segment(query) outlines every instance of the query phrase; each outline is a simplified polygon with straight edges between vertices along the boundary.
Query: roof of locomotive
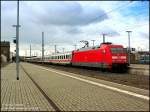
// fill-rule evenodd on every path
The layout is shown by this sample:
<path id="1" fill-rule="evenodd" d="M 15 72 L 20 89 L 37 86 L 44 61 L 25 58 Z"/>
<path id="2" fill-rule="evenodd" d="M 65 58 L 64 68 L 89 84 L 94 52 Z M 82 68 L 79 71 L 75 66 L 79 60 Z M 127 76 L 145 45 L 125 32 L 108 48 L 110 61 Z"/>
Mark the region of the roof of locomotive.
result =
<path id="1" fill-rule="evenodd" d="M 73 51 L 76 51 L 74 52 L 82 51 L 95 50 L 101 48 L 103 46 L 123 46 L 121 45 L 115 45 L 109 42 L 105 42 L 107 43 L 102 43 L 99 45 L 94 46 L 90 47 L 86 47 L 84 49 L 84 47 Z"/>

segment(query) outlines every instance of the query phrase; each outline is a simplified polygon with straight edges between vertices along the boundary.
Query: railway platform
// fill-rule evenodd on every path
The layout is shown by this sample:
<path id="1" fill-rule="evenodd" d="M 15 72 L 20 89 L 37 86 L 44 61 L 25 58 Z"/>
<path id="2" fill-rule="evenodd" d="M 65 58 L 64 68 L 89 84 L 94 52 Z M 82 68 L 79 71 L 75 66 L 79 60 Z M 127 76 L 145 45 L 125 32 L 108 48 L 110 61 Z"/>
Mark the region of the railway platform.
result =
<path id="1" fill-rule="evenodd" d="M 22 69 L 20 67 L 20 80 L 16 80 L 16 68 L 15 64 L 10 64 L 5 67 L 2 68 L 1 75 L 1 111 L 54 111 L 53 107 L 51 106 L 38 89 L 35 85 Z"/>
<path id="2" fill-rule="evenodd" d="M 70 73 L 63 71 L 31 64 L 27 63 L 20 63 L 20 80 L 16 80 L 15 63 L 12 63 L 2 68 L 1 77 L 1 111 L 59 111 L 149 111 L 149 91 L 147 90 L 137 88 L 123 85 L 110 82 L 79 75 L 77 74 Z"/>
<path id="3" fill-rule="evenodd" d="M 148 65 L 140 64 L 131 64 L 129 67 L 129 73 L 132 74 L 145 75 L 149 75 L 149 69 L 150 71 L 149 66 L 150 65 L 146 64 Z"/>

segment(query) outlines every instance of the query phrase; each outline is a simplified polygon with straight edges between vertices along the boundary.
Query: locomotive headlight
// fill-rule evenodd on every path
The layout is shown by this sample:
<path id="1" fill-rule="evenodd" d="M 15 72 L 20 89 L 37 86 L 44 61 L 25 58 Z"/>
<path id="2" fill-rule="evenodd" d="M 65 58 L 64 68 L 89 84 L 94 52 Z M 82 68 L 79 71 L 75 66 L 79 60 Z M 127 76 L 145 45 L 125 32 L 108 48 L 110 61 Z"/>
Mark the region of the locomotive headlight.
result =
<path id="1" fill-rule="evenodd" d="M 116 56 L 112 56 L 112 59 L 118 59 L 118 57 Z"/>
<path id="2" fill-rule="evenodd" d="M 121 59 L 126 59 L 126 56 L 121 56 Z"/>
<path id="3" fill-rule="evenodd" d="M 102 53 L 105 54 L 106 52 L 105 48 L 104 50 L 103 48 Z"/>

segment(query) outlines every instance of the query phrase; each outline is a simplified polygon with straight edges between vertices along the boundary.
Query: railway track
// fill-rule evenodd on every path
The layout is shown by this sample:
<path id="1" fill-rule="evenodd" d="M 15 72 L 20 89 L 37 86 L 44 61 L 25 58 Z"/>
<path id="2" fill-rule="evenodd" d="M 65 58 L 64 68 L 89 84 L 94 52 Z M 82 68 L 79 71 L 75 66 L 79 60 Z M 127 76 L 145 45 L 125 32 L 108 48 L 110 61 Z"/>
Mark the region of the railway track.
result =
<path id="1" fill-rule="evenodd" d="M 37 63 L 39 64 L 35 63 L 32 63 L 34 64 L 46 67 L 50 67 L 56 69 L 69 72 L 74 73 L 81 75 L 82 75 L 95 78 L 104 80 L 113 82 L 126 85 L 136 87 L 143 89 L 149 89 L 149 76 L 139 75 L 133 75 L 126 73 L 114 73 L 106 71 L 104 72 L 100 71 L 99 69 L 89 68 L 74 67 L 68 66 L 67 67 L 65 66 L 45 64 Z"/>
<path id="2" fill-rule="evenodd" d="M 31 78 L 31 80 L 42 94 L 49 103 L 55 110 L 56 111 L 61 111 L 57 105 L 49 98 L 50 97 L 46 95 L 46 94 L 42 89 L 36 82 L 29 74 L 22 65 L 20 65 L 23 70 L 29 78 L 30 80 Z"/>

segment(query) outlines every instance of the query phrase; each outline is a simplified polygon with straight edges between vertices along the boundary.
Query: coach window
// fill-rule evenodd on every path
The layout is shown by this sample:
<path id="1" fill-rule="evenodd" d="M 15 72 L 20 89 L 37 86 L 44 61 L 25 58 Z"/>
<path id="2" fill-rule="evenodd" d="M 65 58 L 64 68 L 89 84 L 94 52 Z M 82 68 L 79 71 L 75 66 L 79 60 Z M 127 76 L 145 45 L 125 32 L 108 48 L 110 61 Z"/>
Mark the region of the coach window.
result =
<path id="1" fill-rule="evenodd" d="M 64 58 L 65 60 L 65 56 L 64 54 Z"/>
<path id="2" fill-rule="evenodd" d="M 68 59 L 70 59 L 70 57 L 72 56 L 68 55 Z"/>
<path id="3" fill-rule="evenodd" d="M 65 56 L 64 54 L 64 58 L 65 60 Z"/>
<path id="4" fill-rule="evenodd" d="M 69 55 L 69 60 L 71 57 L 71 55 Z"/>
<path id="5" fill-rule="evenodd" d="M 68 59 L 70 59 L 70 55 L 68 55 Z"/>

